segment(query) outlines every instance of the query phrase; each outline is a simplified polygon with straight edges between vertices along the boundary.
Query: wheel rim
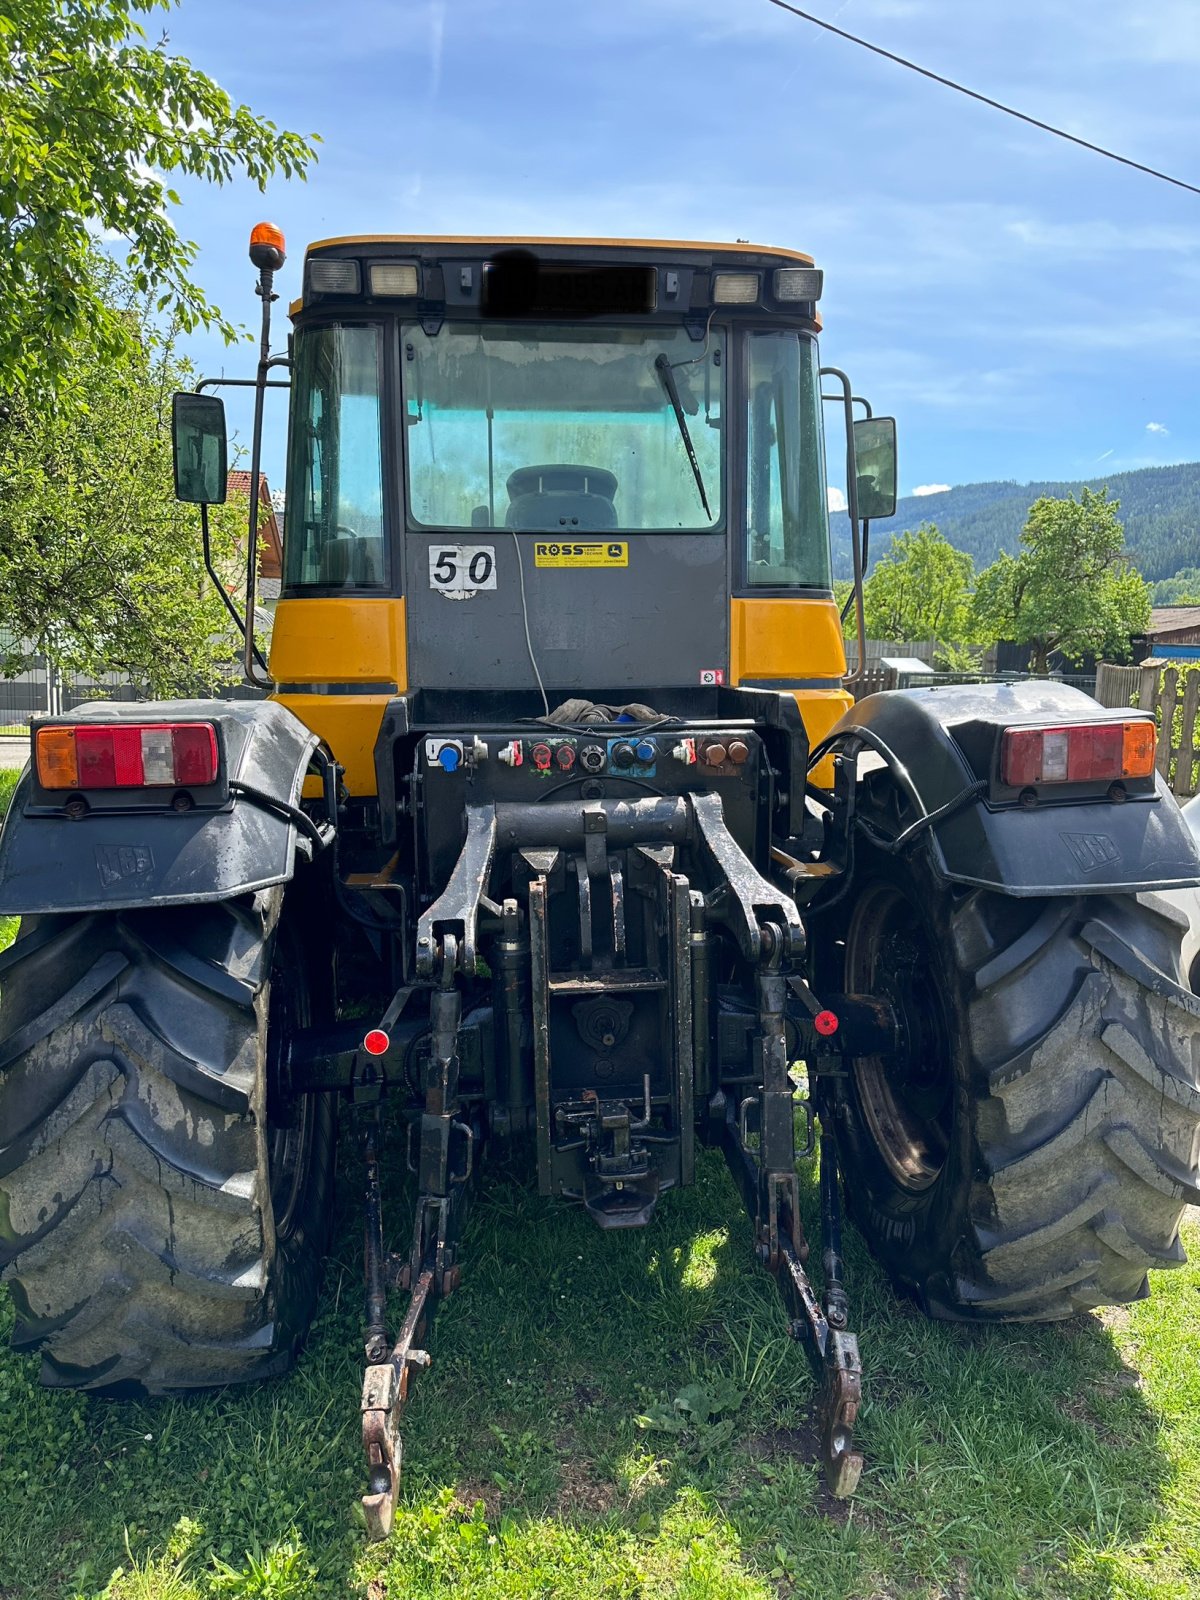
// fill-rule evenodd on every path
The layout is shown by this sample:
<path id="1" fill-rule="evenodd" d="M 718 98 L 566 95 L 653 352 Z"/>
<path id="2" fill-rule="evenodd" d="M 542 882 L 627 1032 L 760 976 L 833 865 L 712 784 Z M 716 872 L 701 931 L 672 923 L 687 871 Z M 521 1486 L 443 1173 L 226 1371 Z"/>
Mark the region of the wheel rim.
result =
<path id="1" fill-rule="evenodd" d="M 276 1236 L 288 1238 L 307 1185 L 314 1130 L 314 1095 L 292 1093 L 288 1068 L 290 1042 L 295 1030 L 307 1020 L 307 994 L 302 982 L 297 981 L 278 948 L 272 970 L 267 1041 L 267 1127 L 266 1134 L 269 1181 Z"/>
<path id="2" fill-rule="evenodd" d="M 892 1055 L 855 1058 L 852 1070 L 868 1130 L 893 1180 L 908 1193 L 922 1194 L 935 1184 L 945 1166 L 953 1127 L 954 1093 L 952 1038 L 945 998 L 937 978 L 936 955 L 916 906 L 900 889 L 886 883 L 870 886 L 857 902 L 846 943 L 847 987 L 851 992 L 878 996 L 891 1002 L 900 1025 L 900 1048 Z"/>

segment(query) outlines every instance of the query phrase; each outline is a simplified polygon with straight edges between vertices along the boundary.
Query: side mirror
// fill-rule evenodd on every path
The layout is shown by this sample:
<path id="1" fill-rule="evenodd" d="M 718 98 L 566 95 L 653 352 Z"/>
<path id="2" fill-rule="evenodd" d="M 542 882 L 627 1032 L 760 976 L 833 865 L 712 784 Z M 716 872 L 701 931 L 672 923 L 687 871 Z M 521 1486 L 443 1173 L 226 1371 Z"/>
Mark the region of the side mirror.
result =
<path id="1" fill-rule="evenodd" d="M 888 518 L 895 514 L 897 499 L 897 452 L 895 419 L 888 417 L 857 419 L 853 424 L 855 464 L 859 516 L 865 520 Z"/>
<path id="2" fill-rule="evenodd" d="M 223 401 L 219 397 L 180 391 L 172 397 L 172 436 L 175 494 L 179 501 L 201 504 L 223 504 L 227 496 L 227 441 Z"/>

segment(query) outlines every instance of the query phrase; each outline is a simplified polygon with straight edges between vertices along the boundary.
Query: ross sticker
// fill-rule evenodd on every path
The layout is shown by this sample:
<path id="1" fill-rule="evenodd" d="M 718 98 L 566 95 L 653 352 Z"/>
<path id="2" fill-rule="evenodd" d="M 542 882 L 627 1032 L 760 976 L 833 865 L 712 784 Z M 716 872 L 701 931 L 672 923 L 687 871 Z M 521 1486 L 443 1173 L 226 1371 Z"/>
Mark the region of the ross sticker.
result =
<path id="1" fill-rule="evenodd" d="M 603 568 L 628 566 L 628 543 L 595 541 L 562 543 L 538 542 L 534 545 L 535 565 L 540 568 Z"/>
<path id="2" fill-rule="evenodd" d="M 701 669 L 699 676 L 700 684 L 704 686 L 720 685 L 724 684 L 724 673 L 722 669 Z"/>
<path id="3" fill-rule="evenodd" d="M 496 590 L 496 573 L 495 546 L 435 544 L 429 548 L 429 587 L 452 597 L 464 597 L 482 589 Z"/>

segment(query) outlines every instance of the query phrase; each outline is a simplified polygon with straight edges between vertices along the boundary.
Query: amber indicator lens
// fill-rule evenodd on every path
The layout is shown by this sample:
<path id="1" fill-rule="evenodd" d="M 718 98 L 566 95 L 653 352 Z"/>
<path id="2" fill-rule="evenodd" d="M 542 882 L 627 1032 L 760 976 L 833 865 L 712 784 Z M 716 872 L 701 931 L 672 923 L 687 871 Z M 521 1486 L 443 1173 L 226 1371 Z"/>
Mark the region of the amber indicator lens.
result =
<path id="1" fill-rule="evenodd" d="M 1002 783 L 1016 787 L 1058 783 L 1110 782 L 1126 778 L 1147 777 L 1153 774 L 1157 734 L 1152 722 L 1140 720 L 1121 723 L 1092 723 L 1069 727 L 1005 730 L 1002 737 L 1000 772 Z"/>

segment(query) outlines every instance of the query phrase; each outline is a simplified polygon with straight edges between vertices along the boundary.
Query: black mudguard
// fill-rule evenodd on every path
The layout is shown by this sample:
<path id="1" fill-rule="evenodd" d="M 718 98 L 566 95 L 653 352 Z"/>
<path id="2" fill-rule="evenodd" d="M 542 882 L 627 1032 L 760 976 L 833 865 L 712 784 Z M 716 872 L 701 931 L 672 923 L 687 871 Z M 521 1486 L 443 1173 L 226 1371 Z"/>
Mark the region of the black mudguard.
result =
<path id="1" fill-rule="evenodd" d="M 304 778 L 318 738 L 287 710 L 275 702 L 178 701 L 147 704 L 97 704 L 59 721 L 136 721 L 204 718 L 219 725 L 225 773 L 232 791 L 220 808 L 176 812 L 142 794 L 125 810 L 94 810 L 76 820 L 34 804 L 35 787 L 28 768 L 21 778 L 0 835 L 0 915 L 24 915 L 111 910 L 220 901 L 292 878 L 298 826 L 289 815 L 299 806 Z"/>
<path id="2" fill-rule="evenodd" d="M 1051 682 L 949 686 L 878 693 L 856 703 L 834 729 L 831 739 L 861 726 L 884 748 L 887 764 L 904 770 L 929 814 L 948 807 L 946 815 L 916 835 L 942 880 L 1024 896 L 1049 896 L 1177 889 L 1200 883 L 1200 849 L 1173 796 L 1159 777 L 1153 793 L 1116 803 L 1103 798 L 1061 804 L 1046 800 L 1031 808 L 990 804 L 986 791 L 955 805 L 974 786 L 992 779 L 1001 730 L 1012 724 L 1106 721 L 1117 715 L 1075 688 Z"/>

